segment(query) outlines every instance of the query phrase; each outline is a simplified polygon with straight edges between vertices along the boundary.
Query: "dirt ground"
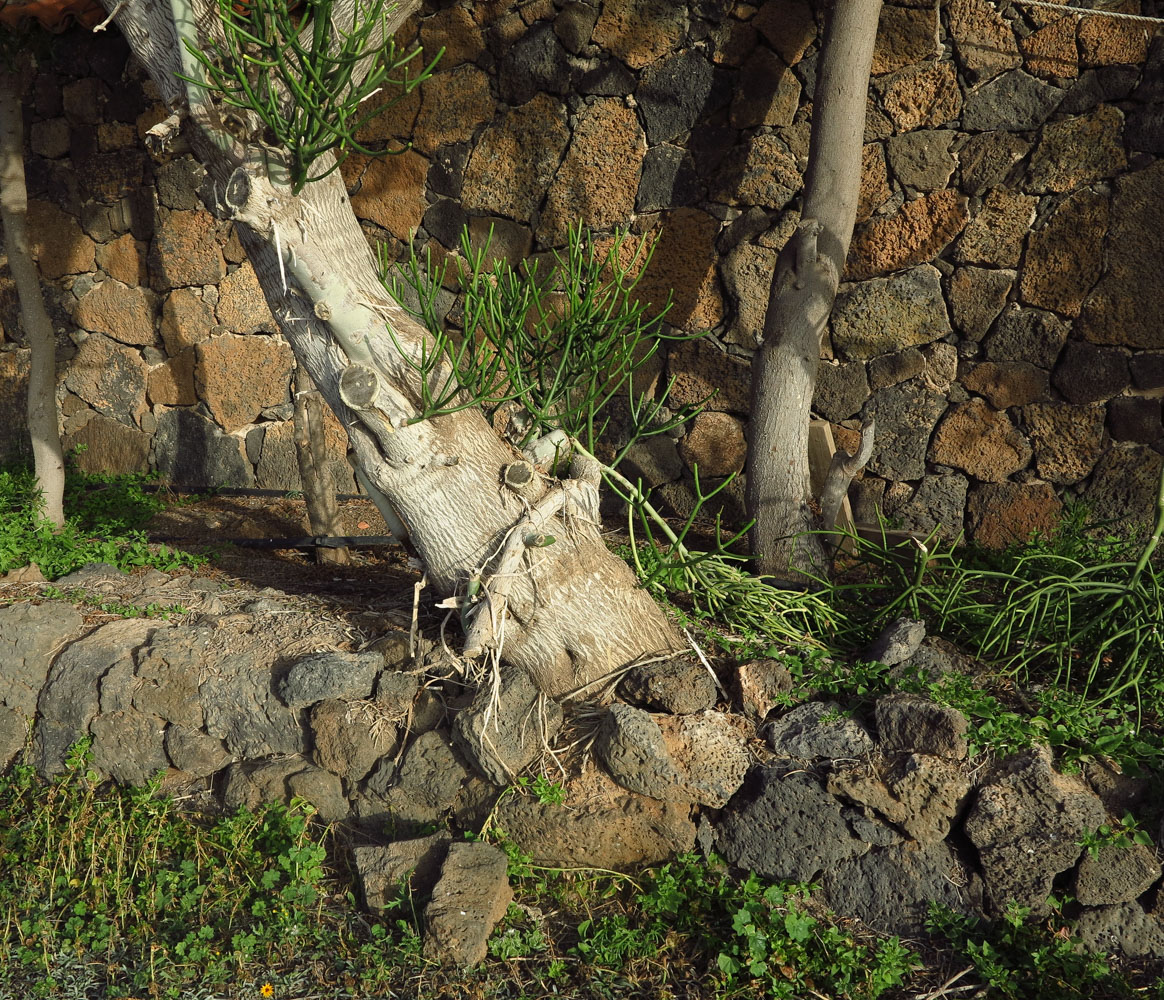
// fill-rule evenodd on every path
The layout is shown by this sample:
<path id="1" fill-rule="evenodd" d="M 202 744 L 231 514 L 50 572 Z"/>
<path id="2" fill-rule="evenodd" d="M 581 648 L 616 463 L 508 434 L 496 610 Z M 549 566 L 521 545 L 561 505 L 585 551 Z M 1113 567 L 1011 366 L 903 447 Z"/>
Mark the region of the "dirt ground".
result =
<path id="1" fill-rule="evenodd" d="M 311 550 L 244 546 L 231 539 L 301 539 L 311 535 L 304 500 L 287 497 L 218 495 L 198 498 L 179 498 L 177 503 L 154 517 L 145 528 L 150 538 L 165 538 L 170 548 L 212 556 L 211 561 L 197 571 L 199 576 L 212 578 L 227 586 L 257 590 L 266 587 L 329 604 L 337 612 L 396 612 L 390 617 L 399 618 L 401 608 L 411 613 L 414 584 L 421 578 L 418 570 L 410 566 L 407 554 L 397 543 L 349 549 L 348 565 L 318 564 Z M 389 536 L 388 529 L 372 501 L 356 499 L 339 501 L 346 536 Z"/>

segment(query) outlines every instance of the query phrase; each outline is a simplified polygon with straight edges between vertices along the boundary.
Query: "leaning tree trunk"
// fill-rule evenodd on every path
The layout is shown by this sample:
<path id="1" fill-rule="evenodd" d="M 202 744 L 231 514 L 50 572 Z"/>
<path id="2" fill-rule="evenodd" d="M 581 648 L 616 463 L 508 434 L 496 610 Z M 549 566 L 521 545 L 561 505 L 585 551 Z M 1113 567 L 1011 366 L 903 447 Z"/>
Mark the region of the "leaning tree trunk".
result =
<path id="1" fill-rule="evenodd" d="M 326 461 L 327 455 L 321 395 L 302 369 L 297 369 L 293 421 L 293 433 L 300 476 L 311 533 L 315 536 L 342 536 L 344 532 L 343 523 Z M 317 543 L 314 557 L 319 564 L 346 565 L 350 563 L 350 553 L 346 546 L 321 545 Z"/>
<path id="2" fill-rule="evenodd" d="M 752 365 L 751 436 L 747 468 L 747 503 L 752 518 L 751 547 L 761 571 L 784 577 L 798 570 L 819 573 L 827 569 L 827 550 L 819 535 L 809 534 L 818 524 L 812 504 L 808 455 L 809 418 L 820 358 L 821 341 L 834 300 L 854 227 L 861 177 L 861 157 L 869 75 L 881 4 L 879 0 L 835 0 L 823 46 L 815 91 L 809 159 L 799 227 L 778 257 L 765 321 L 763 345 Z M 850 479 L 854 462 L 846 465 Z"/>
<path id="3" fill-rule="evenodd" d="M 193 87 L 190 94 L 175 75 L 182 71 L 175 19 L 191 18 L 203 33 L 219 28 L 214 0 L 173 0 L 166 5 L 102 0 L 177 117 L 153 130 L 161 140 L 179 117 L 196 155 L 207 169 L 221 201 L 211 209 L 234 222 L 274 316 L 293 351 L 347 431 L 363 481 L 383 511 L 398 518 L 425 566 L 429 584 L 458 604 L 467 635 L 465 656 L 491 654 L 528 671 L 546 694 L 559 697 L 642 655 L 680 649 L 683 639 L 622 562 L 608 551 L 600 537 L 593 477 L 556 481 L 534 473 L 522 455 L 495 433 L 478 407 L 415 422 L 421 394 L 419 377 L 400 350 L 418 360 L 427 332 L 386 293 L 338 172 L 308 183 L 298 196 L 279 180 L 281 151 L 238 142 L 217 127 L 217 112 Z M 321 176 L 333 163 L 330 153 L 317 162 L 312 175 Z"/>
<path id="4" fill-rule="evenodd" d="M 56 391 L 55 341 L 51 324 L 45 306 L 37 269 L 32 259 L 27 231 L 27 194 L 23 158 L 23 126 L 16 73 L 0 73 L 0 219 L 3 225 L 7 257 L 19 298 L 21 319 L 31 353 L 27 408 L 27 416 L 37 483 L 42 495 L 44 517 L 59 528 L 63 526 L 64 459 L 59 431 Z"/>

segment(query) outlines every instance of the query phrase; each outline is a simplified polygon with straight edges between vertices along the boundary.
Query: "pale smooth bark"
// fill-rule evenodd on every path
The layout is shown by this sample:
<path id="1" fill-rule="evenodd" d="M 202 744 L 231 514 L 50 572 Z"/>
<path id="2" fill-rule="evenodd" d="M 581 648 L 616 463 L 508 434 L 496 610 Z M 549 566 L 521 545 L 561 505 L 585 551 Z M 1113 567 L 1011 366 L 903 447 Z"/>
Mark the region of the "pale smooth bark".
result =
<path id="1" fill-rule="evenodd" d="M 27 406 L 27 417 L 37 482 L 42 495 L 44 517 L 59 528 L 64 525 L 63 494 L 65 473 L 56 399 L 56 366 L 54 333 L 45 305 L 37 268 L 33 261 L 27 231 L 27 192 L 24 167 L 23 127 L 19 97 L 19 81 L 14 73 L 0 73 L 0 221 L 3 225 L 5 249 L 20 303 L 20 314 L 31 356 Z"/>
<path id="2" fill-rule="evenodd" d="M 761 572 L 786 577 L 802 572 L 826 573 L 830 558 L 819 536 L 806 534 L 818 525 L 811 497 L 808 455 L 809 420 L 823 336 L 843 270 L 854 227 L 861 177 L 861 156 L 869 75 L 881 4 L 879 0 L 836 0 L 831 12 L 820 58 L 814 101 L 810 147 L 800 225 L 778 257 L 765 321 L 763 345 L 753 362 L 750 438 L 747 466 L 747 500 L 749 516 L 754 519 L 750 544 Z"/>
<path id="3" fill-rule="evenodd" d="M 211 33 L 219 27 L 213 2 L 172 0 L 172 4 L 128 3 L 113 19 L 167 101 L 190 112 L 183 130 L 211 178 L 220 203 L 213 210 L 234 221 L 275 318 L 294 353 L 348 433 L 361 476 L 379 505 L 391 507 L 425 565 L 429 584 L 442 595 L 461 599 L 461 617 L 475 652 L 497 656 L 527 670 L 546 694 L 560 696 L 641 656 L 682 648 L 682 636 L 636 582 L 629 568 L 604 547 L 588 496 L 589 483 L 540 477 L 520 492 L 505 485 L 505 470 L 523 457 L 493 431 L 478 408 L 413 423 L 421 398 L 419 379 L 387 332 L 390 325 L 401 348 L 417 359 L 427 333 L 386 293 L 338 172 L 308 184 L 297 197 L 278 180 L 280 152 L 232 138 L 219 128 L 215 109 L 193 89 L 189 100 L 178 78 L 180 48 L 170 7 Z M 514 562 L 513 541 L 548 527 L 555 544 L 526 548 Z M 332 166 L 330 154 L 316 163 L 316 176 Z"/>

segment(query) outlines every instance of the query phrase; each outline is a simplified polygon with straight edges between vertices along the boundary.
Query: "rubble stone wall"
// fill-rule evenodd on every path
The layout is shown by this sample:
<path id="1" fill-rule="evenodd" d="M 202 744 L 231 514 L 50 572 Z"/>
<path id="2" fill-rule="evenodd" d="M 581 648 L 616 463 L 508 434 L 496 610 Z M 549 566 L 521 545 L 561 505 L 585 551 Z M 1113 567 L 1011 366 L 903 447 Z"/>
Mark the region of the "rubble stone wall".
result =
<path id="1" fill-rule="evenodd" d="M 948 0 L 939 6 L 905 2 L 884 7 L 869 93 L 858 226 L 822 360 L 814 408 L 843 447 L 852 443 L 863 418 L 876 417 L 879 438 L 869 467 L 851 490 L 858 521 L 873 519 L 877 506 L 904 527 L 960 532 L 995 546 L 1054 525 L 1064 500 L 1081 495 L 1098 515 L 1141 524 L 1150 518 L 1164 450 L 1164 159 L 1164 42 L 1154 24 L 975 0 Z M 797 223 L 823 11 L 805 0 L 582 1 L 427 2 L 399 38 L 445 54 L 434 77 L 368 129 L 365 140 L 412 147 L 390 159 L 348 158 L 342 171 L 368 237 L 401 255 L 410 236 L 440 260 L 457 253 L 462 226 L 513 261 L 559 248 L 577 217 L 601 234 L 628 229 L 630 242 L 659 239 L 641 291 L 655 303 L 675 289 L 668 322 L 707 338 L 673 345 L 657 375 L 675 381 L 673 401 L 687 404 L 719 391 L 681 439 L 659 439 L 633 457 L 645 480 L 676 510 L 691 506 L 693 465 L 713 480 L 742 468 L 748 405 L 747 379 L 775 258 Z M 141 137 L 165 112 L 119 38 L 74 30 L 58 37 L 26 93 L 31 226 L 61 348 L 60 394 L 67 447 L 82 445 L 81 465 L 112 470 L 157 468 L 177 483 L 298 488 L 290 426 L 292 362 L 231 227 L 214 219 L 198 201 L 199 171 L 188 154 L 152 160 Z M 27 365 L 10 279 L 0 286 L 0 452 L 22 448 L 22 394 Z M 336 485 L 354 490 L 339 425 L 331 427 Z M 1156 14 L 1150 1 L 1126 0 L 1121 11 Z M 456 322 L 453 289 L 438 300 Z"/>

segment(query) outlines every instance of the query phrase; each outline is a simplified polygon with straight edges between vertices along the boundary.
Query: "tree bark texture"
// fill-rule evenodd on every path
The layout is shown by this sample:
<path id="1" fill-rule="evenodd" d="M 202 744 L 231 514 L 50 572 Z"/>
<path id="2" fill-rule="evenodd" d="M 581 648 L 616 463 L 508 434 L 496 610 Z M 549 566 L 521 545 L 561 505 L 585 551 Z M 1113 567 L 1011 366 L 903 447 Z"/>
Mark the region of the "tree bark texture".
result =
<path id="1" fill-rule="evenodd" d="M 753 363 L 750 439 L 747 467 L 747 505 L 752 518 L 751 547 L 761 572 L 786 577 L 800 571 L 827 572 L 828 554 L 819 536 L 807 534 L 817 525 L 809 484 L 808 429 L 822 339 L 844 267 L 855 222 L 861 175 L 861 156 L 868 82 L 881 5 L 880 0 L 837 0 L 833 5 L 818 68 L 808 166 L 801 213 L 802 221 L 777 260 L 765 322 L 763 344 Z"/>
<path id="2" fill-rule="evenodd" d="M 326 462 L 326 445 L 321 395 L 301 369 L 296 372 L 296 384 L 293 429 L 297 460 L 311 532 L 313 536 L 343 536 L 345 532 Z M 346 565 L 351 561 L 348 547 L 318 546 L 315 550 L 316 561 L 321 564 Z"/>
<path id="3" fill-rule="evenodd" d="M 192 87 L 189 102 L 174 73 L 180 72 L 177 32 L 167 4 L 128 3 L 114 19 L 167 101 L 190 110 L 185 130 L 193 150 L 209 172 L 219 203 L 211 209 L 235 222 L 273 314 L 294 353 L 348 433 L 359 471 L 377 502 L 390 504 L 424 563 L 430 584 L 441 595 L 460 598 L 461 619 L 479 649 L 527 670 L 545 693 L 558 697 L 641 656 L 683 647 L 677 630 L 636 582 L 630 569 L 605 548 L 591 507 L 579 500 L 591 487 L 579 481 L 560 482 L 540 476 L 522 493 L 504 485 L 505 470 L 523 457 L 492 430 L 478 407 L 414 423 L 421 399 L 419 376 L 400 353 L 419 359 L 427 332 L 392 299 L 379 280 L 375 261 L 352 210 L 339 172 L 309 183 L 298 196 L 272 180 L 269 164 L 280 152 L 230 138 L 215 128 L 214 111 Z M 525 548 L 514 570 L 513 544 L 552 507 L 557 510 L 547 531 L 557 539 L 551 546 Z M 171 0 L 176 11 L 186 7 L 202 32 L 217 30 L 216 6 L 206 0 Z M 333 165 L 330 153 L 315 164 L 316 177 Z"/>
<path id="4" fill-rule="evenodd" d="M 0 219 L 3 225 L 7 257 L 19 298 L 21 320 L 31 353 L 27 408 L 27 416 L 37 483 L 42 495 L 44 516 L 58 528 L 63 526 L 64 457 L 60 438 L 56 397 L 56 363 L 54 333 L 45 305 L 37 268 L 32 258 L 27 231 L 27 192 L 24 167 L 23 123 L 19 95 L 19 78 L 13 73 L 0 73 Z"/>

